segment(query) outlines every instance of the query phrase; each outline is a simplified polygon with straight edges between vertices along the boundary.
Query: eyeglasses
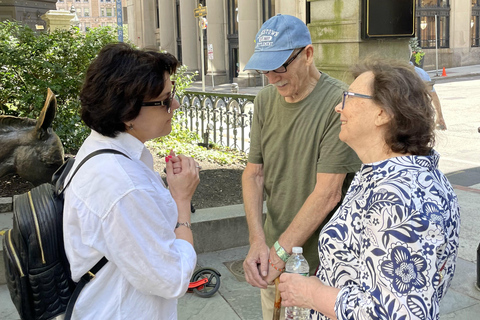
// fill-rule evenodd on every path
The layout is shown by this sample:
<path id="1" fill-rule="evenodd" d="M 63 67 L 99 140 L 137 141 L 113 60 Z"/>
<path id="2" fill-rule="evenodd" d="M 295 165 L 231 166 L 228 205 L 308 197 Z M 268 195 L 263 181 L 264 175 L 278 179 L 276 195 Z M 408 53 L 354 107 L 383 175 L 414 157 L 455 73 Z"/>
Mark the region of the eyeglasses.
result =
<path id="1" fill-rule="evenodd" d="M 368 99 L 373 99 L 373 97 L 369 95 L 367 95 L 351 92 L 347 91 L 343 91 L 343 95 L 342 106 L 341 110 L 343 110 L 345 105 L 346 97 L 349 96 Z"/>
<path id="2" fill-rule="evenodd" d="M 280 73 L 286 73 L 287 71 L 287 66 L 291 64 L 297 57 L 305 48 L 306 47 L 303 47 L 293 56 L 284 63 L 283 65 L 276 69 L 271 72 Z M 272 71 L 259 70 L 256 70 L 257 73 L 262 74 L 266 74 Z"/>
<path id="3" fill-rule="evenodd" d="M 171 108 L 172 102 L 174 98 L 176 91 L 176 85 L 174 81 L 172 81 L 172 90 L 170 93 L 169 97 L 164 100 L 158 101 L 154 101 L 142 102 L 141 106 L 143 107 L 156 106 L 166 106 L 166 109 L 168 113 L 171 113 Z"/>

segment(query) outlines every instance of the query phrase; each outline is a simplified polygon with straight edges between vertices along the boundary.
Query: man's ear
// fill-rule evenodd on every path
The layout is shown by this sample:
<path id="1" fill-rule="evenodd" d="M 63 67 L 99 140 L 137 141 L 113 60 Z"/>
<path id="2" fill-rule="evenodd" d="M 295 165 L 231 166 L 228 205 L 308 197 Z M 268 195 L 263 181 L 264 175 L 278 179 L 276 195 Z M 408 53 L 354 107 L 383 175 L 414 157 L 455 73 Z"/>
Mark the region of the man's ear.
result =
<path id="1" fill-rule="evenodd" d="M 304 50 L 306 55 L 306 60 L 308 66 L 314 62 L 314 49 L 312 45 L 310 44 L 306 46 Z"/>
<path id="2" fill-rule="evenodd" d="M 375 118 L 375 125 L 378 127 L 385 125 L 391 121 L 392 119 L 392 117 L 383 109 L 379 107 L 378 106 L 378 111 Z"/>

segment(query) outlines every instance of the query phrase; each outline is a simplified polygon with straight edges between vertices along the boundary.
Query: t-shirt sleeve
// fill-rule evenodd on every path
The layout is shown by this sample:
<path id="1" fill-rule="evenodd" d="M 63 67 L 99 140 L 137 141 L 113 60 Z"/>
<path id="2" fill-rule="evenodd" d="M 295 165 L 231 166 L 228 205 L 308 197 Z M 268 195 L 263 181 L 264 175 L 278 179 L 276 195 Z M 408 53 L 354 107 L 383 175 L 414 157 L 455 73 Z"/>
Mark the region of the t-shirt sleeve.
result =
<path id="1" fill-rule="evenodd" d="M 257 94 L 257 96 L 254 100 L 254 110 L 250 134 L 250 148 L 248 156 L 248 162 L 256 164 L 263 164 L 263 159 L 261 147 L 261 129 L 263 124 L 260 118 L 261 109 L 262 101 Z"/>
<path id="2" fill-rule="evenodd" d="M 356 172 L 360 167 L 361 162 L 355 152 L 345 143 L 339 139 L 339 135 L 341 126 L 340 119 L 340 114 L 338 113 L 332 107 L 332 111 L 328 115 L 328 119 L 325 125 L 325 130 L 322 138 L 320 142 L 319 152 L 317 164 L 317 173 L 341 173 Z M 336 104 L 340 103 L 341 98 L 340 96 Z"/>

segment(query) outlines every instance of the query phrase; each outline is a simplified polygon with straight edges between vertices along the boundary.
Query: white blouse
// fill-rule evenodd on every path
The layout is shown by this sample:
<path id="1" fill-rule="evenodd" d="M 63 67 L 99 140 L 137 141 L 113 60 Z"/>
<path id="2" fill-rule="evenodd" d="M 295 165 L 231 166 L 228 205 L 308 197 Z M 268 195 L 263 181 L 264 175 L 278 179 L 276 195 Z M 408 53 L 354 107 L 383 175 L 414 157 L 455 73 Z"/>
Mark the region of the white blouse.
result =
<path id="1" fill-rule="evenodd" d="M 64 230 L 65 250 L 71 266 L 72 277 L 75 282 L 104 256 L 109 260 L 92 281 L 85 286 L 76 303 L 72 319 L 177 319 L 177 301 L 187 290 L 190 279 L 196 265 L 196 254 L 192 245 L 186 241 L 177 239 L 174 232 L 178 216 L 177 206 L 158 173 L 153 171 L 153 159 L 151 154 L 139 140 L 126 133 L 121 133 L 115 138 L 106 137 L 92 131 L 77 154 L 75 164 L 70 173 L 74 171 L 76 165 L 88 154 L 98 149 L 111 148 L 125 153 L 131 160 L 121 155 L 103 154 L 93 157 L 82 166 L 65 192 L 64 219 Z"/>

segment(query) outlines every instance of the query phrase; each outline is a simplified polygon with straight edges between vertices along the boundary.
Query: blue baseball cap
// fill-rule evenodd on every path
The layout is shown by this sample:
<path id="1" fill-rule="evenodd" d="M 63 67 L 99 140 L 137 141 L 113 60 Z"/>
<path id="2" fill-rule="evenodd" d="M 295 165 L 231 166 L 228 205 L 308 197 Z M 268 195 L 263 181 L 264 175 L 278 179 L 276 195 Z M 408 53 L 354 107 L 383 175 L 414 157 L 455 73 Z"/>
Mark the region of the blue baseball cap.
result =
<path id="1" fill-rule="evenodd" d="M 312 43 L 310 33 L 306 25 L 302 20 L 290 15 L 277 14 L 277 15 L 267 20 L 262 26 L 258 32 L 255 39 L 255 51 L 243 70 L 261 70 L 268 71 L 277 69 L 285 63 L 295 49 L 304 47 Z"/>

